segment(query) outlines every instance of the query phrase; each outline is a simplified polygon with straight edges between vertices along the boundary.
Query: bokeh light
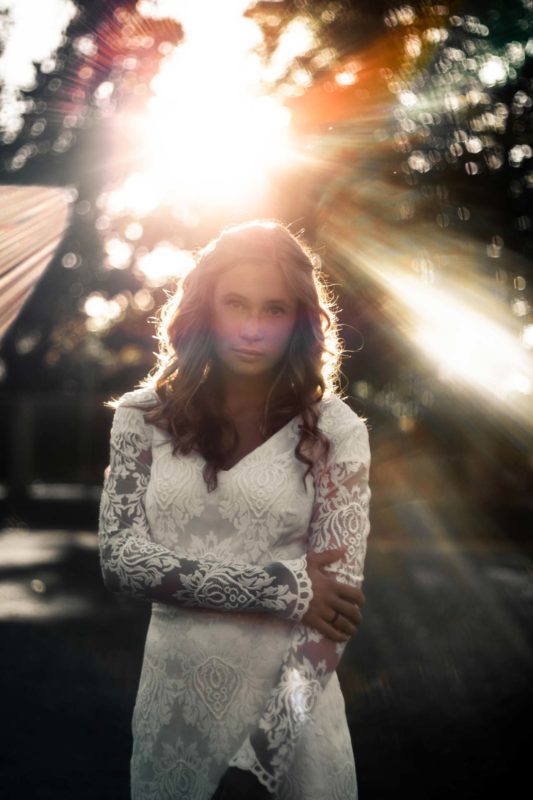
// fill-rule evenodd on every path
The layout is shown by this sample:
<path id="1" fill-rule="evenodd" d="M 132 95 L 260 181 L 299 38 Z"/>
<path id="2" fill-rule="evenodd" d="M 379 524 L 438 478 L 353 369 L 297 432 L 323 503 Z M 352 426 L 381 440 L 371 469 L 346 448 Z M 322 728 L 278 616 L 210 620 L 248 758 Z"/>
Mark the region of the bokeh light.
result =
<path id="1" fill-rule="evenodd" d="M 223 3 L 146 0 L 110 9 L 92 26 L 78 25 L 70 41 L 70 57 L 60 50 L 73 15 L 66 0 L 61 17 L 53 21 L 36 58 L 45 89 L 37 99 L 25 100 L 26 136 L 3 127 L 11 148 L 5 168 L 20 174 L 48 152 L 62 159 L 79 146 L 80 129 L 97 124 L 106 135 L 94 194 L 70 192 L 75 218 L 99 236 L 102 254 L 91 260 L 76 234 L 58 255 L 73 306 L 83 312 L 77 325 L 58 322 L 48 357 L 51 364 L 82 345 L 81 331 L 98 341 L 87 347 L 107 372 L 112 350 L 107 349 L 119 329 L 134 331 L 143 319 L 148 339 L 148 319 L 175 281 L 194 265 L 194 252 L 210 226 L 258 214 L 269 196 L 296 219 L 312 219 L 314 238 L 333 273 L 338 265 L 347 293 L 367 283 L 377 293 L 387 326 L 416 354 L 412 371 L 428 376 L 428 391 L 436 398 L 439 384 L 472 395 L 528 428 L 531 403 L 532 312 L 529 258 L 532 221 L 528 200 L 533 184 L 532 143 L 526 129 L 533 102 L 526 67 L 533 54 L 530 13 L 522 3 L 520 14 L 467 13 L 457 6 L 394 3 L 382 14 L 345 2 L 324 2 L 318 10 L 299 3 L 252 4 L 244 0 Z M 394 391 L 384 391 L 378 375 L 361 383 L 369 403 L 383 397 L 404 431 L 427 406 L 397 382 Z M 494 196 L 508 185 L 508 220 L 487 208 L 484 195 Z M 17 337 L 19 350 L 32 340 L 32 329 Z"/>

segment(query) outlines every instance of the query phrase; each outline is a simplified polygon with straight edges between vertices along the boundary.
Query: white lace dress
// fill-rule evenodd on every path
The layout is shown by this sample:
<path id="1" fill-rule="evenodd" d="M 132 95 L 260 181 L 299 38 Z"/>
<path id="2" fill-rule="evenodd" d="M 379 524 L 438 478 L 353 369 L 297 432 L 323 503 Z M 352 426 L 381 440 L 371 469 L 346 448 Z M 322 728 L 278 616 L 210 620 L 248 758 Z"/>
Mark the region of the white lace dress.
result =
<path id="1" fill-rule="evenodd" d="M 229 764 L 251 770 L 278 800 L 355 800 L 357 793 L 356 772 L 343 699 L 335 669 L 345 648 L 300 622 L 313 595 L 305 561 L 307 548 L 320 551 L 347 544 L 346 556 L 325 569 L 345 583 L 361 586 L 369 525 L 369 442 L 366 424 L 335 394 L 321 400 L 319 426 L 332 442 L 328 463 L 320 458 L 303 486 L 304 465 L 294 455 L 301 420 L 298 416 L 227 471 L 218 472 L 218 488 L 209 494 L 202 476 L 203 458 L 197 453 L 173 456 L 170 437 L 144 420 L 143 411 L 129 407 L 130 402 L 154 405 L 155 391 L 145 388 L 124 394 L 115 412 L 111 434 L 110 469 L 105 479 L 100 508 L 99 540 L 102 571 L 107 588 L 151 601 L 152 610 L 132 725 L 131 800 L 209 800 Z"/>

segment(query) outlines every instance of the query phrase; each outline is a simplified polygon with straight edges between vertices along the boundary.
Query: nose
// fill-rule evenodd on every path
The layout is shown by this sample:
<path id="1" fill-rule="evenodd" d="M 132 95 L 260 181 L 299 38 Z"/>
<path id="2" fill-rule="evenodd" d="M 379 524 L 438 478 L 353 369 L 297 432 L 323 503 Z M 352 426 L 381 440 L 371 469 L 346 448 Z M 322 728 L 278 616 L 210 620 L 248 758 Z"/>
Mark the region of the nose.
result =
<path id="1" fill-rule="evenodd" d="M 242 324 L 240 332 L 241 338 L 249 342 L 254 342 L 263 338 L 263 334 L 261 321 L 258 315 L 248 314 Z"/>

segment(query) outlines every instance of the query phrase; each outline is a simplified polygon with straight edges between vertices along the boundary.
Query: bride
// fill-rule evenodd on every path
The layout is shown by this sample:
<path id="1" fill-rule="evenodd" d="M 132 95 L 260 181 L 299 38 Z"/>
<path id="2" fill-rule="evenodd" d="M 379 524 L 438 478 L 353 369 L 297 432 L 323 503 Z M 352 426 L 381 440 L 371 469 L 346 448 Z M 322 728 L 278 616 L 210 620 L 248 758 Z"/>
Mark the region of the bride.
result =
<path id="1" fill-rule="evenodd" d="M 158 364 L 141 385 L 115 402 L 110 451 L 100 506 L 99 542 L 102 573 L 106 587 L 151 601 L 152 610 L 132 723 L 131 800 L 235 800 L 246 797 L 291 800 L 345 800 L 357 797 L 356 771 L 342 694 L 335 671 L 347 641 L 361 623 L 363 569 L 369 528 L 369 446 L 367 424 L 342 399 L 337 388 L 340 349 L 333 302 L 309 249 L 281 223 L 266 220 L 230 226 L 197 254 L 196 264 L 160 312 Z"/>

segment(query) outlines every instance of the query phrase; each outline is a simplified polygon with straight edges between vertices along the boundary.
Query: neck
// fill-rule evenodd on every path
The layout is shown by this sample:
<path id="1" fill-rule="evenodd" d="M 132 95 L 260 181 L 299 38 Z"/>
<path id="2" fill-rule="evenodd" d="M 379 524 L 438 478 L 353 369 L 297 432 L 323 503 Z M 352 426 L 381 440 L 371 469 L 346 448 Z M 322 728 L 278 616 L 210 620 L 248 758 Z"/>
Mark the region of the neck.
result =
<path id="1" fill-rule="evenodd" d="M 242 411 L 263 409 L 275 376 L 270 373 L 254 376 L 241 375 L 226 371 L 222 366 L 217 369 L 217 378 L 221 391 L 222 402 L 226 411 L 230 413 L 237 413 Z"/>

